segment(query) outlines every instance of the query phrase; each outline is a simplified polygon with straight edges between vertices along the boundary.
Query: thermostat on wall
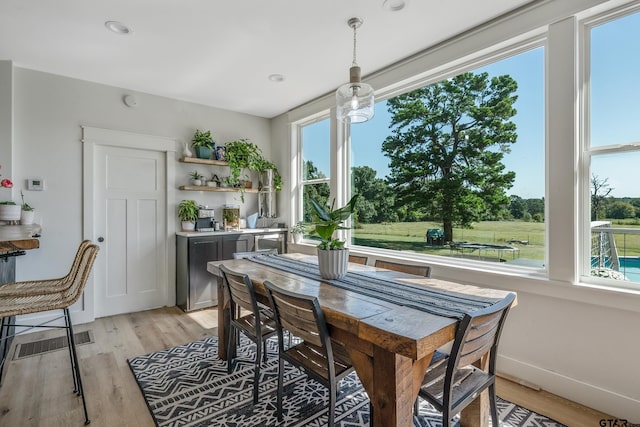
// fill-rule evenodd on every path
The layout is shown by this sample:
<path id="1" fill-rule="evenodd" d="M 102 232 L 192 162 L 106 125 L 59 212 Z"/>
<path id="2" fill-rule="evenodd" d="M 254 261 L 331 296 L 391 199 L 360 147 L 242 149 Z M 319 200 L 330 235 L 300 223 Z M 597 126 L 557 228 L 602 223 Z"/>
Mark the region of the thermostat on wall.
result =
<path id="1" fill-rule="evenodd" d="M 27 190 L 40 191 L 44 190 L 45 186 L 44 180 L 41 178 L 28 178 L 27 181 Z"/>

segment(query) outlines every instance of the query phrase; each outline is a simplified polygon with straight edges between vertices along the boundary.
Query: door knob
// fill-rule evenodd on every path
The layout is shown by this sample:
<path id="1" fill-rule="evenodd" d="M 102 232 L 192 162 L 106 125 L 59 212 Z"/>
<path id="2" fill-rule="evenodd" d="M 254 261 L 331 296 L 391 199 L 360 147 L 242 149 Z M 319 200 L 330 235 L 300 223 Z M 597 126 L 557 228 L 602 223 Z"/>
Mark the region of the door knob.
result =
<path id="1" fill-rule="evenodd" d="M 104 242 L 105 239 L 102 237 L 98 237 L 97 241 L 101 243 Z"/>

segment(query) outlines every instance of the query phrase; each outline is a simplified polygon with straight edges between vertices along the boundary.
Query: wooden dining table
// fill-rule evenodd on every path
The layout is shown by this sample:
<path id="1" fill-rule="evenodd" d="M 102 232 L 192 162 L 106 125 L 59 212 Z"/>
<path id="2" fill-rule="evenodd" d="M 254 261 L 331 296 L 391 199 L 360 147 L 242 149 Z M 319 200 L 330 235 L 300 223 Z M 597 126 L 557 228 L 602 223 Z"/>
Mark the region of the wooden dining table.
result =
<path id="1" fill-rule="evenodd" d="M 264 284 L 267 279 L 283 289 L 317 297 L 328 324 L 331 338 L 343 344 L 347 350 L 360 380 L 371 401 L 373 409 L 373 426 L 380 427 L 398 426 L 405 427 L 413 426 L 413 406 L 424 375 L 435 350 L 453 339 L 459 319 L 437 315 L 337 287 L 323 281 L 273 267 L 259 264 L 246 259 L 207 262 L 207 270 L 218 277 L 218 350 L 220 359 L 227 360 L 227 345 L 229 338 L 229 300 L 219 267 L 220 263 L 231 269 L 249 275 L 259 300 L 268 305 Z M 380 278 L 452 292 L 498 299 L 504 298 L 509 292 L 500 290 L 489 289 L 419 276 L 357 264 L 349 264 L 349 270 L 358 272 L 374 278 Z M 488 396 L 485 390 L 461 415 L 461 426 L 488 426 Z M 312 263 L 318 263 L 316 257 L 300 254 L 287 254 L 283 256 Z"/>

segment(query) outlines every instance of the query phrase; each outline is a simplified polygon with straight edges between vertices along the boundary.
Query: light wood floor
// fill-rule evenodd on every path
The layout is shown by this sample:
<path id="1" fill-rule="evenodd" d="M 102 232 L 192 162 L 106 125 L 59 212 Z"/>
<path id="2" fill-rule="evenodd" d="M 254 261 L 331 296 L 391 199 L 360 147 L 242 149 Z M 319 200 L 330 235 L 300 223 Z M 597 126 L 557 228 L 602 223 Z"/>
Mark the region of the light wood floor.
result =
<path id="1" fill-rule="evenodd" d="M 78 346 L 78 350 L 87 400 L 91 426 L 117 426 L 154 427 L 153 421 L 127 363 L 128 358 L 186 343 L 208 336 L 217 334 L 217 322 L 215 310 L 206 310 L 186 314 L 174 306 L 149 311 L 103 318 L 89 324 L 77 326 L 74 331 L 91 330 L 95 343 Z M 72 379 L 67 351 L 57 351 L 40 355 L 8 361 L 0 393 L 0 426 L 21 426 L 55 427 L 82 426 L 84 421 L 81 400 L 72 394 Z M 497 389 L 499 396 L 557 420 L 569 426 L 598 427 L 600 418 L 612 418 L 543 391 L 538 392 L 500 378 Z M 34 341 L 54 336 L 63 335 L 63 331 L 45 331 L 17 337 L 13 344 Z"/>

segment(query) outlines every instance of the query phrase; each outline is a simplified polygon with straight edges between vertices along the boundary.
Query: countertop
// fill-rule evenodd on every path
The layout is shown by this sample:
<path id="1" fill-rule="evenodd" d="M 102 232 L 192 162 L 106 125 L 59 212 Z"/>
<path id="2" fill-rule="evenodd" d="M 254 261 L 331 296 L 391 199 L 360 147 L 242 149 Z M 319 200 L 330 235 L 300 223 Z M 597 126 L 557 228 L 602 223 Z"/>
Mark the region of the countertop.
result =
<path id="1" fill-rule="evenodd" d="M 252 229 L 246 228 L 244 229 L 228 231 L 213 231 L 201 232 L 197 231 L 193 232 L 176 232 L 177 236 L 191 237 L 214 236 L 220 235 L 241 234 L 248 234 L 269 233 L 273 232 L 274 233 L 288 231 L 288 228 L 256 228 Z"/>
<path id="2" fill-rule="evenodd" d="M 39 241 L 37 238 L 42 231 L 40 225 L 36 224 L 29 225 L 0 225 L 0 252 L 5 252 L 23 250 L 35 249 L 39 247 Z"/>

